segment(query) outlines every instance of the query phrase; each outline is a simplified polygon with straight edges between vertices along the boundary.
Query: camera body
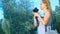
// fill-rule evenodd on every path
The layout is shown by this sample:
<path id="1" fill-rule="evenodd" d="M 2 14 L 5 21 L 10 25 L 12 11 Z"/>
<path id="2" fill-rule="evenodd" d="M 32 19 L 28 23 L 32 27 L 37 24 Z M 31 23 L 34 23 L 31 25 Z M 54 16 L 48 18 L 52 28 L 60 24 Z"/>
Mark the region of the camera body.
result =
<path id="1" fill-rule="evenodd" d="M 35 9 L 34 7 L 33 12 L 38 12 L 40 10 L 36 8 Z"/>

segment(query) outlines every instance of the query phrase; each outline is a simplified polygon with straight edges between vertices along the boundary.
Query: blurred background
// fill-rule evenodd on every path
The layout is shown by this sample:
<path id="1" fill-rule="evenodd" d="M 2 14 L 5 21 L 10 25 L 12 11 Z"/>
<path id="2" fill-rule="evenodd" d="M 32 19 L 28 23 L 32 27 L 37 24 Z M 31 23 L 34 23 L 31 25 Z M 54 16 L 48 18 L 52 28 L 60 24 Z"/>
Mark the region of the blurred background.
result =
<path id="1" fill-rule="evenodd" d="M 36 32 L 34 28 L 35 28 L 33 22 L 33 16 L 32 12 L 33 8 L 38 7 L 36 8 L 40 8 L 39 5 L 40 7 L 41 0 L 0 0 L 0 34 L 35 34 Z M 52 30 L 54 30 L 55 32 L 55 30 L 60 34 L 60 0 L 49 0 L 50 2 L 51 6 L 51 10 L 53 18 L 52 20 L 53 22 L 52 23 L 52 27 L 51 25 Z M 48 1 L 48 0 L 47 0 L 47 1 Z"/>

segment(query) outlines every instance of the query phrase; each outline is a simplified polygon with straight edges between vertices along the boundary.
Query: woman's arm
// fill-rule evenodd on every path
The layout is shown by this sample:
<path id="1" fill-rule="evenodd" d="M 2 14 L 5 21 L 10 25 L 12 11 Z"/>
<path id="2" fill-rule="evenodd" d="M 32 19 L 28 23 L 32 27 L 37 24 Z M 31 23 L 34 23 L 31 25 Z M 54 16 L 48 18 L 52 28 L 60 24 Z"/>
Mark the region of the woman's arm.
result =
<path id="1" fill-rule="evenodd" d="M 38 25 L 36 20 L 34 15 L 34 26 L 37 26 Z"/>
<path id="2" fill-rule="evenodd" d="M 44 18 L 41 18 L 41 17 L 39 14 L 38 17 L 43 24 L 44 25 L 46 25 L 50 17 L 50 11 L 49 11 L 45 13 Z"/>

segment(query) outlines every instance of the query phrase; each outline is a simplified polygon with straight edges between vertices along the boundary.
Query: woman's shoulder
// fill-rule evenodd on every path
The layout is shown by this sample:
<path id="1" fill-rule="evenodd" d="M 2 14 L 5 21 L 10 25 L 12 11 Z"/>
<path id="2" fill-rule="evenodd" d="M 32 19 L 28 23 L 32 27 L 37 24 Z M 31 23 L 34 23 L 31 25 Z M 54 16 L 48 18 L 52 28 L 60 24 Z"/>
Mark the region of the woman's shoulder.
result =
<path id="1" fill-rule="evenodd" d="M 45 12 L 45 13 L 49 12 L 50 14 L 50 10 L 48 8 Z"/>

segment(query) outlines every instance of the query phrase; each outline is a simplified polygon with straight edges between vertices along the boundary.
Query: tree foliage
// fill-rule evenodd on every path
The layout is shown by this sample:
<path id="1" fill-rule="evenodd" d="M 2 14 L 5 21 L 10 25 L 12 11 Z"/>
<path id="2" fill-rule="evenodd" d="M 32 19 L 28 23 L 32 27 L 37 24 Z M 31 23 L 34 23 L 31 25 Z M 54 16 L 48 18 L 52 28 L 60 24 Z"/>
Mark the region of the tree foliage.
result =
<path id="1" fill-rule="evenodd" d="M 55 30 L 56 28 L 59 34 L 60 32 L 60 15 L 59 17 L 60 13 L 60 8 L 57 6 L 56 5 L 55 11 L 53 13 L 53 19 L 54 19 L 53 23 Z"/>
<path id="2" fill-rule="evenodd" d="M 28 7 L 24 8 L 26 7 L 21 3 L 18 2 L 18 5 L 16 4 L 14 0 L 8 0 L 10 1 L 6 0 L 2 0 L 3 4 L 4 14 L 4 18 L 5 18 L 3 23 L 2 24 L 2 28 L 5 33 L 6 34 L 30 34 L 30 31 L 28 30 L 34 29 L 33 20 L 33 16 L 32 12 L 31 12 L 25 9 Z M 26 0 L 26 2 L 27 2 L 27 1 Z"/>

